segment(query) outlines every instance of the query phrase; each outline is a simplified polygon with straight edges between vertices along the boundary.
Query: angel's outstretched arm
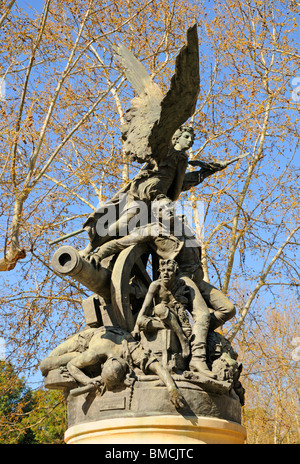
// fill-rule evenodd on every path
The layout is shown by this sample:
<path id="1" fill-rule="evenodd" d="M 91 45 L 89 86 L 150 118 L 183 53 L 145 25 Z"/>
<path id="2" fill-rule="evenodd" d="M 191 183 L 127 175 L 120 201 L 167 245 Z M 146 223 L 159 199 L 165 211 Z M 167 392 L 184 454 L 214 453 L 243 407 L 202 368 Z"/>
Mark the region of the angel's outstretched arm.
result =
<path id="1" fill-rule="evenodd" d="M 202 168 L 200 170 L 186 173 L 184 179 L 183 184 L 182 191 L 185 191 L 201 183 L 208 177 L 215 173 L 224 169 L 231 164 L 240 160 L 249 154 L 247 153 L 239 156 L 235 158 L 228 161 L 218 161 L 206 162 L 198 160 L 189 161 L 189 164 L 193 166 L 198 166 Z"/>
<path id="2" fill-rule="evenodd" d="M 182 191 L 186 191 L 194 187 L 203 182 L 206 178 L 220 170 L 225 168 L 225 166 L 221 168 L 220 167 L 216 167 L 214 168 L 209 165 L 206 166 L 208 167 L 201 167 L 201 169 L 197 171 L 189 172 L 185 174 L 182 187 Z"/>

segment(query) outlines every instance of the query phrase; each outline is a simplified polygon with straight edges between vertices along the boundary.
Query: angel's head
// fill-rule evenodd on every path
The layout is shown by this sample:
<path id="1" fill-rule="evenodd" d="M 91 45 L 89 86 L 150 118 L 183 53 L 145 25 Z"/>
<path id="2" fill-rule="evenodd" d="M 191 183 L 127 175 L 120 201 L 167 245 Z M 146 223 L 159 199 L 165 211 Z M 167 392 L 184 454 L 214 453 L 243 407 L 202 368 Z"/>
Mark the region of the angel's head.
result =
<path id="1" fill-rule="evenodd" d="M 185 125 L 183 125 L 177 130 L 173 136 L 172 141 L 173 146 L 176 150 L 181 151 L 185 151 L 189 149 L 193 144 L 195 137 L 195 135 L 193 127 Z"/>

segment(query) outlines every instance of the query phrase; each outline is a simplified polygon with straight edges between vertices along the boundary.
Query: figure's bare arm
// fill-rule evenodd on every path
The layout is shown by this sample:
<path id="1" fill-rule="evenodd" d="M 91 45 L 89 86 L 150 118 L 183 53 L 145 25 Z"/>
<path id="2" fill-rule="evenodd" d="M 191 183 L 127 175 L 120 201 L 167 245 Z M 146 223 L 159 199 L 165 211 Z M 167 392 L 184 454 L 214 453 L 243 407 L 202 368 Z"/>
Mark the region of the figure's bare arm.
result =
<path id="1" fill-rule="evenodd" d="M 88 376 L 81 370 L 87 367 L 96 364 L 97 362 L 104 361 L 108 356 L 103 356 L 103 352 L 99 353 L 94 350 L 89 349 L 84 352 L 79 354 L 68 363 L 67 367 L 70 373 L 74 378 L 76 380 L 81 384 L 86 385 L 94 381 Z"/>
<path id="2" fill-rule="evenodd" d="M 185 400 L 182 394 L 176 385 L 171 375 L 158 361 L 153 361 L 149 366 L 149 370 L 158 375 L 160 379 L 164 382 L 169 394 L 170 400 L 176 408 L 181 408 L 185 405 Z"/>
<path id="3" fill-rule="evenodd" d="M 138 315 L 134 329 L 132 333 L 134 337 L 137 333 L 139 333 L 139 323 L 141 320 L 143 316 L 147 316 L 149 313 L 153 300 L 159 289 L 160 285 L 159 281 L 155 281 L 150 284 L 150 285 L 147 293 L 145 297 L 144 302 L 140 311 Z"/>
<path id="4" fill-rule="evenodd" d="M 91 378 L 82 372 L 82 370 L 77 367 L 71 362 L 70 361 L 67 365 L 68 370 L 74 379 L 78 382 L 83 385 L 87 385 L 91 382 Z"/>

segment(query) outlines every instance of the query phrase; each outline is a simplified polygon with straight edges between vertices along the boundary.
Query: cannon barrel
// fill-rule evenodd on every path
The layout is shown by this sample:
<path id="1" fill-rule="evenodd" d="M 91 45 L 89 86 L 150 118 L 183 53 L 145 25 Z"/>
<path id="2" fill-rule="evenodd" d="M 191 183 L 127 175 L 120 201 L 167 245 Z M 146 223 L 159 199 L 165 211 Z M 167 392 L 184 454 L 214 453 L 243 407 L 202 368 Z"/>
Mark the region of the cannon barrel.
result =
<path id="1" fill-rule="evenodd" d="M 90 263 L 82 257 L 76 249 L 70 246 L 62 246 L 53 255 L 51 262 L 54 271 L 61 275 L 67 275 L 72 277 L 94 293 L 99 295 L 106 299 L 110 299 L 111 271 L 102 267 L 98 270 Z"/>

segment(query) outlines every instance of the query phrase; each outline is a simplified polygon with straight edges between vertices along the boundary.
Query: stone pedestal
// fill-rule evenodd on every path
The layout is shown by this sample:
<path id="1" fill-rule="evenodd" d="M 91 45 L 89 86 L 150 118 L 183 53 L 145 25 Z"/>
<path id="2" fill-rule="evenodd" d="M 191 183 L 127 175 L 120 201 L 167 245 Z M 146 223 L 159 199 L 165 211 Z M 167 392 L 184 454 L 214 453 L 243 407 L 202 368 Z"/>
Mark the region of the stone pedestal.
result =
<path id="1" fill-rule="evenodd" d="M 68 419 L 69 427 L 65 434 L 65 441 L 69 444 L 125 444 L 129 445 L 152 444 L 243 444 L 246 436 L 246 431 L 241 425 L 241 407 L 239 399 L 233 391 L 221 394 L 212 393 L 203 391 L 200 386 L 190 384 L 178 378 L 177 383 L 186 401 L 185 406 L 178 411 L 171 403 L 166 388 L 157 380 L 150 382 L 136 382 L 134 388 L 124 387 L 116 391 L 106 391 L 103 395 L 99 395 L 91 393 L 75 397 L 69 395 L 67 399 Z"/>
<path id="2" fill-rule="evenodd" d="M 239 424 L 231 421 L 215 418 L 199 416 L 185 416 L 162 415 L 160 416 L 115 418 L 79 424 L 71 427 L 65 432 L 65 440 L 67 444 L 112 444 L 116 445 L 123 444 L 137 445 L 144 444 L 194 444 L 243 444 L 246 437 L 246 430 Z"/>

